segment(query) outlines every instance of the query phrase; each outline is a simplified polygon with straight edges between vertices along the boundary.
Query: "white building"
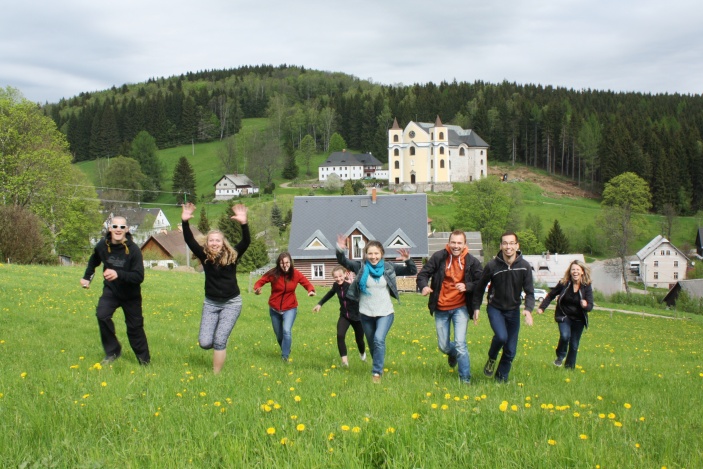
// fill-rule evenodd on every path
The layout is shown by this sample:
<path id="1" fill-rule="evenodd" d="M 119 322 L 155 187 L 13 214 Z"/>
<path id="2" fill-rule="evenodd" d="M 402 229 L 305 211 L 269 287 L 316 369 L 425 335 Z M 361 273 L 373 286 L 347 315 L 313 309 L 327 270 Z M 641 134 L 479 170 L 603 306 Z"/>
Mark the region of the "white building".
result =
<path id="1" fill-rule="evenodd" d="M 360 154 L 354 154 L 345 150 L 341 152 L 335 152 L 330 155 L 325 162 L 320 165 L 318 169 L 318 180 L 325 181 L 329 175 L 334 173 L 342 180 L 358 180 L 366 177 L 382 179 L 380 172 L 383 164 L 370 153 Z M 384 178 L 388 178 L 387 171 Z"/>
<path id="2" fill-rule="evenodd" d="M 678 281 L 686 279 L 686 271 L 689 259 L 684 253 L 677 248 L 668 240 L 659 234 L 636 254 L 640 262 L 639 270 L 640 276 L 645 285 L 657 288 L 669 288 Z"/>
<path id="3" fill-rule="evenodd" d="M 215 184 L 215 200 L 227 200 L 244 195 L 255 194 L 259 192 L 259 188 L 244 174 L 225 174 Z"/>
<path id="4" fill-rule="evenodd" d="M 435 124 L 410 121 L 403 130 L 395 119 L 389 132 L 388 151 L 389 173 L 389 187 L 401 190 L 432 191 L 452 190 L 452 182 L 469 182 L 480 179 L 488 174 L 487 165 L 487 153 L 489 145 L 472 130 L 453 125 L 444 125 L 438 115 Z"/>

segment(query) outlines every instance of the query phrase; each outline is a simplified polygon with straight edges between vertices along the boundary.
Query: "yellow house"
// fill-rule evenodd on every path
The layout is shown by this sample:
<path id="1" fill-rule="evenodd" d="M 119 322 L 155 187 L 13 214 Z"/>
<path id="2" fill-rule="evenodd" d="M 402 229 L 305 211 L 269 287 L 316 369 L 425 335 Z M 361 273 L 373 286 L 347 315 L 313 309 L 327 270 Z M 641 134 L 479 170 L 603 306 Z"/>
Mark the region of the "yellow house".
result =
<path id="1" fill-rule="evenodd" d="M 453 125 L 444 125 L 438 115 L 435 124 L 410 121 L 403 130 L 395 119 L 389 133 L 388 150 L 389 172 L 389 186 L 394 189 L 423 192 L 452 190 L 452 182 L 470 182 L 487 176 L 487 153 L 489 145 L 472 130 Z"/>

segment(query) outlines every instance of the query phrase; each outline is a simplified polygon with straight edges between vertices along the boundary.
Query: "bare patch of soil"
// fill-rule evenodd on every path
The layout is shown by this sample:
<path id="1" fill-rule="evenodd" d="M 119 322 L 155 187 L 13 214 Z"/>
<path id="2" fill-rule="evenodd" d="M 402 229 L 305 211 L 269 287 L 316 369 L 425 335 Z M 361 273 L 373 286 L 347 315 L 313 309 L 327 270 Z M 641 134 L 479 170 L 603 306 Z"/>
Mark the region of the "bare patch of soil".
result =
<path id="1" fill-rule="evenodd" d="M 502 177 L 506 171 L 508 174 L 508 181 L 524 181 L 531 182 L 539 186 L 545 194 L 554 197 L 577 197 L 594 199 L 598 199 L 599 195 L 587 190 L 580 188 L 575 181 L 564 180 L 557 178 L 536 173 L 522 166 L 517 166 L 506 169 L 505 167 L 489 167 L 489 174 Z"/>

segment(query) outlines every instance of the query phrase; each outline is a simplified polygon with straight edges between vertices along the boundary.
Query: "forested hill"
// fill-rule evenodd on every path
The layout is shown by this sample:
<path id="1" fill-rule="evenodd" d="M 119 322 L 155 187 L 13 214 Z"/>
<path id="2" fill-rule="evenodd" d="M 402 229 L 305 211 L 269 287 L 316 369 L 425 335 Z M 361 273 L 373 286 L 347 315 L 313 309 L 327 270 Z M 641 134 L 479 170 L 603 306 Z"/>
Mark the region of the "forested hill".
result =
<path id="1" fill-rule="evenodd" d="M 272 129 L 284 148 L 295 149 L 306 134 L 314 137 L 319 150 L 326 150 L 332 133 L 339 132 L 350 148 L 371 152 L 382 161 L 387 161 L 387 130 L 396 118 L 402 127 L 410 121 L 434 122 L 437 115 L 443 122 L 473 129 L 491 145 L 490 158 L 502 161 L 514 160 L 569 176 L 597 188 L 616 175 L 632 170 L 650 183 L 655 210 L 662 210 L 667 204 L 675 206 L 681 215 L 703 208 L 703 97 L 699 95 L 658 95 L 592 90 L 577 90 L 531 84 L 446 82 L 409 85 L 382 85 L 339 73 L 309 70 L 302 67 L 264 65 L 184 74 L 77 96 L 44 107 L 67 137 L 76 161 L 128 153 L 129 143 L 141 129 L 150 132 L 160 148 L 198 141 L 222 139 L 238 131 L 242 117 L 269 117 Z"/>

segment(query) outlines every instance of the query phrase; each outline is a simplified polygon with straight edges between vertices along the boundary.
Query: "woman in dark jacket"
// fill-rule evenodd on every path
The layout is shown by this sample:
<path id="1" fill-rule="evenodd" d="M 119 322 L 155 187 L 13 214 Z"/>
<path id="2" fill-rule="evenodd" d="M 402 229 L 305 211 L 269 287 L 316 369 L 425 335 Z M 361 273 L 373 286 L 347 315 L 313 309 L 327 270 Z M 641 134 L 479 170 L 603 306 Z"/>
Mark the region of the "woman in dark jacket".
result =
<path id="1" fill-rule="evenodd" d="M 358 302 L 348 298 L 347 292 L 351 283 L 347 278 L 349 274 L 343 266 L 335 266 L 332 270 L 332 275 L 334 282 L 330 290 L 318 303 L 313 309 L 313 312 L 319 312 L 322 306 L 336 294 L 340 304 L 340 315 L 337 324 L 337 344 L 343 367 L 349 366 L 347 352 L 345 337 L 350 326 L 353 328 L 356 342 L 362 362 L 366 360 L 364 334 L 359 314 L 359 306 Z"/>
<path id="2" fill-rule="evenodd" d="M 588 327 L 588 312 L 593 309 L 593 293 L 591 285 L 591 271 L 582 261 L 574 260 L 570 264 L 563 278 L 549 293 L 538 308 L 540 314 L 546 309 L 552 300 L 557 299 L 555 319 L 559 326 L 560 336 L 556 351 L 554 365 L 560 367 L 563 363 L 566 368 L 574 368 L 576 361 L 580 339 L 584 329 Z"/>

